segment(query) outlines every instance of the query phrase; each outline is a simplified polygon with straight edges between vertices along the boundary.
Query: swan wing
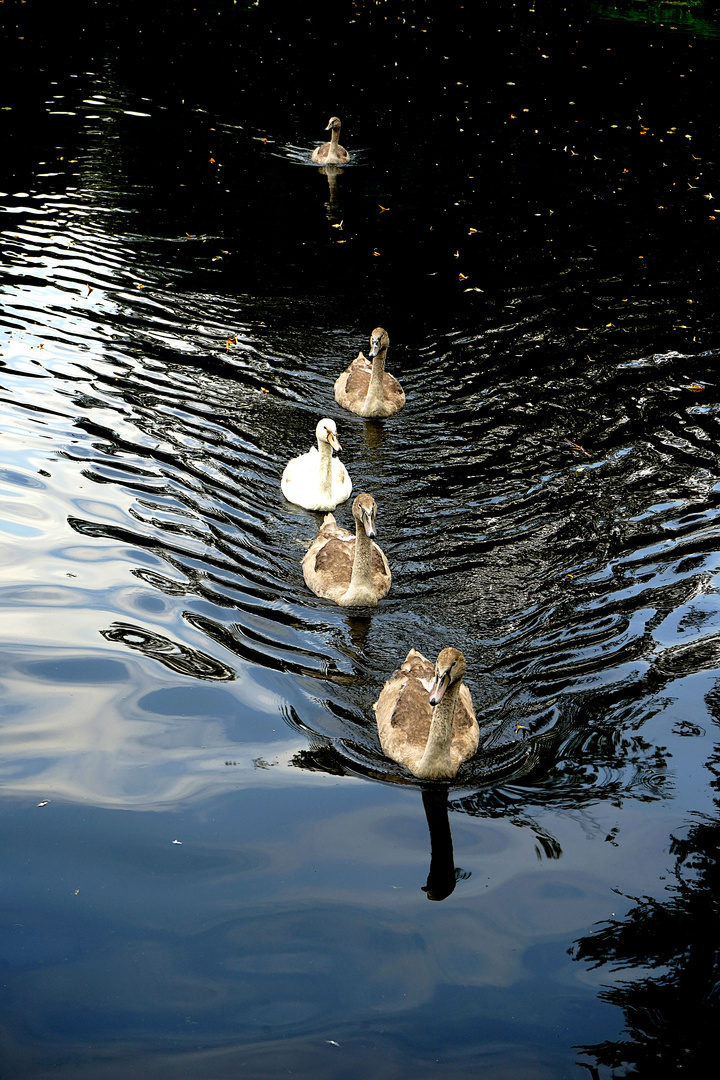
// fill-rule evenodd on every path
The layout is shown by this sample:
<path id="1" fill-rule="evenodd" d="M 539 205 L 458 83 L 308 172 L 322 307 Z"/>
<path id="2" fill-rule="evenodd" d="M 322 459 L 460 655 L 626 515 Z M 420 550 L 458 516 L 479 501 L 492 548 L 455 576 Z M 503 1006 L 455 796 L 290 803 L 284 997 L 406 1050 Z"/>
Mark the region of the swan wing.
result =
<path id="1" fill-rule="evenodd" d="M 333 498 L 337 497 L 337 503 L 341 503 L 348 499 L 352 491 L 352 482 L 343 463 L 335 456 L 332 462 L 332 480 Z"/>
<path id="2" fill-rule="evenodd" d="M 374 590 L 379 599 L 385 596 L 388 592 L 391 586 L 392 577 L 389 565 L 386 557 L 383 551 L 377 544 L 373 543 L 372 550 L 372 581 Z"/>
<path id="3" fill-rule="evenodd" d="M 477 750 L 479 741 L 479 729 L 475 714 L 469 689 L 463 682 L 459 692 L 453 720 L 452 742 L 450 748 L 451 759 L 456 769 L 464 762 L 473 756 Z"/>
<path id="4" fill-rule="evenodd" d="M 386 682 L 374 706 L 381 745 L 386 755 L 402 764 L 409 766 L 421 757 L 427 743 L 432 715 L 425 683 L 434 676 L 434 665 L 416 650 L 411 650 L 402 666 Z"/>
<path id="5" fill-rule="evenodd" d="M 319 465 L 319 453 L 316 447 L 312 447 L 308 452 L 290 459 L 283 472 L 281 483 L 282 490 L 287 495 L 286 488 L 306 484 L 317 477 Z"/>
<path id="6" fill-rule="evenodd" d="M 339 404 L 348 407 L 348 402 L 355 402 L 359 407 L 363 403 L 367 394 L 372 368 L 371 364 L 361 351 L 352 363 L 338 378 L 335 383 L 335 397 Z"/>
<path id="7" fill-rule="evenodd" d="M 346 592 L 350 584 L 356 539 L 350 534 L 319 537 L 310 547 L 302 562 L 303 574 L 306 584 L 316 595 L 336 601 Z M 338 535 L 347 532 L 336 527 Z"/>
<path id="8" fill-rule="evenodd" d="M 405 405 L 405 394 L 398 380 L 391 374 L 384 372 L 383 382 L 383 386 L 385 398 L 393 403 L 398 411 Z"/>

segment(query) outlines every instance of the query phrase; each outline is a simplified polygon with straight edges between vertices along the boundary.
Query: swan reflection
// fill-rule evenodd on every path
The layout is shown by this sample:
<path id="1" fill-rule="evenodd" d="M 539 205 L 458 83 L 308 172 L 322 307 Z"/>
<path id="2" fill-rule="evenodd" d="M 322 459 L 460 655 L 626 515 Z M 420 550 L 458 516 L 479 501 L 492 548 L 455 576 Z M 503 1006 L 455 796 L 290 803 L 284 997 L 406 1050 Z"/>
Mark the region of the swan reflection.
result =
<path id="1" fill-rule="evenodd" d="M 344 173 L 343 169 L 333 165 L 328 165 L 319 169 L 318 172 L 326 176 L 328 183 L 328 199 L 325 204 L 328 220 L 332 222 L 341 218 L 341 211 L 339 193 L 338 177 Z"/>

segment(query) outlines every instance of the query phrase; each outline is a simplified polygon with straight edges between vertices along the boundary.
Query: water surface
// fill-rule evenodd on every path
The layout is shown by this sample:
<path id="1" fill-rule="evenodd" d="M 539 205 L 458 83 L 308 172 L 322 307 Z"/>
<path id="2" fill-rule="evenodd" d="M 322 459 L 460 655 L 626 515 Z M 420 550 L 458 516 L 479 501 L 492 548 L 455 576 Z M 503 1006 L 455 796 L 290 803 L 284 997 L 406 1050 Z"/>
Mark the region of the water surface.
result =
<path id="1" fill-rule="evenodd" d="M 716 918 L 719 510 L 715 164 L 720 153 L 714 104 L 718 47 L 712 5 L 682 24 L 615 18 L 617 5 L 500 5 L 473 34 L 464 9 L 347 6 L 328 55 L 328 28 L 303 10 L 281 20 L 265 5 L 219 4 L 211 15 L 174 5 L 172 20 L 109 4 L 64 45 L 68 28 L 17 24 L 5 108 L 0 342 L 1 754 L 4 880 L 0 891 L 4 1070 L 13 1077 L 123 1077 L 134 1066 L 154 1077 L 256 1075 L 521 1077 L 656 1075 L 701 1058 L 717 1007 Z M 307 593 L 299 562 L 322 517 L 285 502 L 278 483 L 286 460 L 310 447 L 318 418 L 335 418 L 354 489 L 378 499 L 378 538 L 393 568 L 393 589 L 376 611 L 345 611 Z M 464 649 L 482 744 L 450 788 L 421 786 L 381 754 L 371 709 L 382 684 L 412 646 L 433 657 L 447 643 Z M 331 385 L 380 323 L 390 331 L 389 366 L 407 392 L 406 409 L 385 423 L 361 420 L 336 406 Z M 330 176 L 308 164 L 332 112 L 339 113 L 352 164 Z"/>

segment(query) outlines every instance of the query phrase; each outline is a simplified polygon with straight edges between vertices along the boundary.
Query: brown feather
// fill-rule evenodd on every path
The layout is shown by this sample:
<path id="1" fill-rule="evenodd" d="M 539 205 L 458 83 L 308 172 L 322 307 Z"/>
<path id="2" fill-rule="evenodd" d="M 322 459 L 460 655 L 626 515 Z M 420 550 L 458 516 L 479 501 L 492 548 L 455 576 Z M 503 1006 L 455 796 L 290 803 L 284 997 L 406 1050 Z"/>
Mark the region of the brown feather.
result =
<path id="1" fill-rule="evenodd" d="M 315 594 L 340 603 L 350 587 L 355 556 L 356 538 L 354 534 L 338 526 L 333 515 L 327 514 L 316 538 L 310 546 L 302 562 L 303 573 L 306 583 Z M 371 555 L 371 576 L 372 590 L 378 600 L 386 595 L 391 585 L 391 573 L 387 559 L 378 545 L 372 542 Z M 353 506 L 354 514 L 357 502 L 371 497 L 362 495 L 357 497 Z"/>
<path id="2" fill-rule="evenodd" d="M 386 755 L 414 772 L 427 747 L 434 707 L 428 701 L 436 666 L 413 648 L 399 669 L 387 680 L 374 707 L 381 745 Z M 479 732 L 468 686 L 461 682 L 454 712 L 450 752 L 455 772 L 463 761 L 472 756 L 477 748 Z"/>
<path id="3" fill-rule="evenodd" d="M 344 408 L 363 416 L 382 418 L 393 415 L 402 409 L 405 403 L 405 395 L 397 379 L 384 370 L 382 376 L 382 399 L 377 391 L 369 402 L 365 402 L 370 388 L 373 363 L 360 351 L 355 360 L 336 380 L 334 390 L 336 400 Z M 381 334 L 384 344 L 379 354 L 383 364 L 389 341 L 387 332 L 380 328 L 376 328 L 371 336 L 371 352 L 374 338 L 376 343 Z"/>

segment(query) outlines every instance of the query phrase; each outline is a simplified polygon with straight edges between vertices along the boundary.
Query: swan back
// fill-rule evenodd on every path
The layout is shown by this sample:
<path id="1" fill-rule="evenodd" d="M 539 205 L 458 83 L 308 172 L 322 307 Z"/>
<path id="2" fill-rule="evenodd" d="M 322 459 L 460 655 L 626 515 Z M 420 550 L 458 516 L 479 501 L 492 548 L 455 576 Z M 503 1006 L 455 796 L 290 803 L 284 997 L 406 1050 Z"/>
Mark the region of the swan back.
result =
<path id="1" fill-rule="evenodd" d="M 281 482 L 281 489 L 288 500 L 307 509 L 326 511 L 333 509 L 348 498 L 352 491 L 352 483 L 346 469 L 339 459 L 333 457 L 333 450 L 341 451 L 335 423 L 331 418 L 323 418 L 316 427 L 317 446 L 306 453 L 292 459 L 285 468 Z"/>
<path id="2" fill-rule="evenodd" d="M 385 371 L 386 354 L 389 344 L 389 335 L 383 327 L 376 327 L 370 336 L 370 361 L 360 352 L 349 368 L 340 375 L 335 384 L 335 399 L 343 407 L 365 417 L 386 418 L 401 410 L 405 403 L 405 394 L 397 379 Z"/>
<path id="3" fill-rule="evenodd" d="M 469 690 L 462 681 L 465 670 L 465 659 L 460 650 L 450 647 L 442 650 L 435 665 L 414 649 L 409 652 L 405 661 L 385 684 L 374 706 L 381 745 L 386 756 L 406 766 L 414 775 L 424 779 L 450 779 L 456 774 L 461 764 L 475 753 L 479 739 L 479 731 Z"/>
<path id="4" fill-rule="evenodd" d="M 325 130 L 332 132 L 330 141 L 315 148 L 312 154 L 313 162 L 321 164 L 343 164 L 348 162 L 350 155 L 338 142 L 341 125 L 340 119 L 334 116 L 330 118 Z"/>
<path id="5" fill-rule="evenodd" d="M 330 599 L 343 606 L 374 606 L 388 593 L 391 583 L 391 573 L 386 557 L 378 545 L 374 543 L 376 508 L 375 500 L 369 494 L 360 494 L 353 502 L 353 514 L 356 525 L 356 536 L 338 526 L 332 514 L 326 516 L 316 538 L 303 559 L 303 574 L 307 585 L 316 595 Z"/>

